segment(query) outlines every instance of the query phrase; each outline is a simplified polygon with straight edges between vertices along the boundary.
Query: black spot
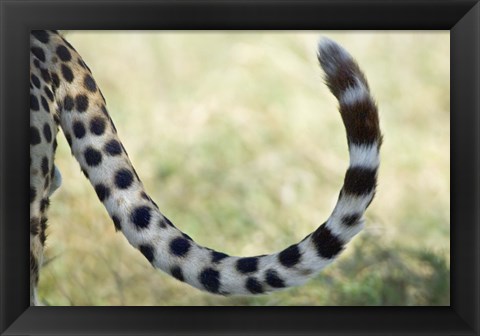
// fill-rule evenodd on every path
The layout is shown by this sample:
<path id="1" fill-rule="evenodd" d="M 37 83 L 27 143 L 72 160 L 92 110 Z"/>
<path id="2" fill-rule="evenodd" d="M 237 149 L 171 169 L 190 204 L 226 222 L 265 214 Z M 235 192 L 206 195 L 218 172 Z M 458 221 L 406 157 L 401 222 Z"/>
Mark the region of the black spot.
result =
<path id="1" fill-rule="evenodd" d="M 358 195 L 358 196 L 370 193 L 375 187 L 376 183 L 376 169 L 372 169 L 359 167 L 350 167 L 347 171 L 345 176 L 343 190 L 349 194 Z"/>
<path id="2" fill-rule="evenodd" d="M 37 217 L 32 217 L 34 218 L 30 218 L 30 232 L 32 235 L 36 235 L 39 233 L 40 219 Z"/>
<path id="3" fill-rule="evenodd" d="M 41 96 L 41 102 L 42 106 L 47 113 L 51 112 L 50 111 L 50 110 L 47 100 L 46 101 L 45 97 Z"/>
<path id="4" fill-rule="evenodd" d="M 73 81 L 74 77 L 72 70 L 67 65 L 63 64 L 62 63 L 61 70 L 62 74 L 65 80 L 70 83 Z"/>
<path id="5" fill-rule="evenodd" d="M 300 260 L 301 256 L 299 249 L 297 245 L 291 245 L 291 246 L 282 251 L 279 255 L 279 260 L 282 265 L 286 267 L 292 267 L 296 265 Z"/>
<path id="6" fill-rule="evenodd" d="M 88 109 L 89 103 L 88 97 L 87 96 L 83 94 L 80 94 L 76 96 L 75 99 L 76 108 L 78 112 L 84 112 Z"/>
<path id="7" fill-rule="evenodd" d="M 380 145 L 382 140 L 379 127 L 379 123 L 377 111 L 377 108 L 373 100 L 366 94 L 364 97 L 356 99 L 356 101 L 349 104 L 340 103 L 340 112 L 345 126 L 348 131 L 348 140 L 350 144 L 365 145 L 372 145 L 376 142 L 378 147 Z M 348 75 L 348 77 L 355 78 L 354 76 Z M 348 67 L 347 67 L 342 71 L 347 71 Z M 350 85 L 354 86 L 357 85 L 353 83 Z"/>
<path id="8" fill-rule="evenodd" d="M 116 231 L 121 231 L 121 222 L 119 218 L 115 215 L 114 215 L 110 218 L 112 218 Z"/>
<path id="9" fill-rule="evenodd" d="M 275 288 L 281 288 L 285 287 L 285 284 L 283 280 L 279 277 L 277 272 L 275 270 L 271 269 L 269 269 L 266 273 L 266 277 L 265 279 L 268 285 Z"/>
<path id="10" fill-rule="evenodd" d="M 347 215 L 342 217 L 342 223 L 347 226 L 352 226 L 357 224 L 360 218 L 360 215 L 358 214 L 353 214 L 351 215 Z"/>
<path id="11" fill-rule="evenodd" d="M 84 137 L 86 133 L 85 127 L 81 121 L 75 121 L 73 125 L 73 132 L 76 138 L 80 139 Z"/>
<path id="12" fill-rule="evenodd" d="M 110 190 L 105 185 L 100 183 L 95 186 L 95 190 L 98 197 L 102 202 L 107 198 L 108 198 L 110 194 Z"/>
<path id="13" fill-rule="evenodd" d="M 52 80 L 53 83 L 55 88 L 58 88 L 60 84 L 60 80 L 58 75 L 57 74 L 52 72 L 51 74 Z"/>
<path id="14" fill-rule="evenodd" d="M 217 293 L 219 292 L 220 282 L 220 273 L 217 271 L 211 268 L 205 268 L 199 275 L 199 282 L 203 285 L 206 290 L 213 293 Z"/>
<path id="15" fill-rule="evenodd" d="M 93 134 L 97 135 L 101 135 L 104 133 L 106 124 L 104 119 L 100 117 L 94 117 L 90 122 L 90 130 Z"/>
<path id="16" fill-rule="evenodd" d="M 253 294 L 260 294 L 264 292 L 262 285 L 256 279 L 252 277 L 249 277 L 246 282 L 245 286 L 247 290 L 248 290 Z"/>
<path id="17" fill-rule="evenodd" d="M 39 78 L 36 75 L 32 74 L 31 75 L 31 81 L 34 85 L 35 87 L 40 88 L 41 85 L 40 82 Z"/>
<path id="18" fill-rule="evenodd" d="M 37 128 L 32 126 L 30 128 L 30 145 L 36 145 L 40 143 L 41 141 L 40 134 Z"/>
<path id="19" fill-rule="evenodd" d="M 48 218 L 41 218 L 40 226 L 41 230 L 40 229 L 39 239 L 42 245 L 42 247 L 45 243 L 46 237 L 47 219 Z"/>
<path id="20" fill-rule="evenodd" d="M 50 202 L 48 198 L 45 198 L 41 200 L 40 205 L 40 210 L 43 214 L 47 208 L 48 210 L 48 208 L 50 204 Z"/>
<path id="21" fill-rule="evenodd" d="M 50 73 L 48 70 L 41 68 L 43 69 L 40 69 L 42 77 L 42 78 L 45 82 L 49 83 L 51 82 L 51 78 Z"/>
<path id="22" fill-rule="evenodd" d="M 36 47 L 31 47 L 31 51 L 38 60 L 42 62 L 45 62 L 45 54 L 42 48 Z"/>
<path id="23" fill-rule="evenodd" d="M 236 266 L 237 270 L 242 273 L 249 273 L 257 271 L 258 267 L 258 258 L 254 257 L 249 257 L 247 258 L 242 258 L 237 261 Z"/>
<path id="24" fill-rule="evenodd" d="M 107 142 L 104 148 L 104 149 L 109 155 L 113 156 L 121 154 L 122 150 L 120 144 L 117 140 L 113 139 L 115 140 L 109 140 L 111 141 Z"/>
<path id="25" fill-rule="evenodd" d="M 126 189 L 127 188 L 132 184 L 133 180 L 133 175 L 131 171 L 127 169 L 121 169 L 116 172 L 115 177 L 115 184 L 118 188 L 122 189 Z"/>
<path id="26" fill-rule="evenodd" d="M 66 95 L 64 99 L 64 109 L 68 111 L 71 111 L 74 107 L 74 102 L 71 96 L 70 95 Z"/>
<path id="27" fill-rule="evenodd" d="M 51 129 L 48 123 L 45 123 L 43 129 L 43 133 L 46 140 L 49 144 L 52 140 L 52 134 Z"/>
<path id="28" fill-rule="evenodd" d="M 49 187 L 50 183 L 50 177 L 48 176 L 46 176 L 44 184 L 44 188 L 46 191 Z"/>
<path id="29" fill-rule="evenodd" d="M 32 37 L 33 36 L 39 41 L 43 43 L 48 43 L 49 41 L 49 34 L 44 30 L 32 30 L 31 33 Z"/>
<path id="30" fill-rule="evenodd" d="M 43 157 L 41 165 L 43 175 L 46 176 L 48 174 L 49 162 L 47 157 Z"/>
<path id="31" fill-rule="evenodd" d="M 138 229 L 142 229 L 148 227 L 151 217 L 150 211 L 151 209 L 149 207 L 145 206 L 139 206 L 133 210 L 130 217 L 132 222 L 137 228 Z"/>
<path id="32" fill-rule="evenodd" d="M 65 62 L 70 61 L 71 59 L 71 54 L 69 50 L 64 46 L 63 45 L 59 45 L 56 50 L 56 53 L 61 60 Z"/>
<path id="33" fill-rule="evenodd" d="M 85 159 L 87 164 L 90 166 L 96 166 L 100 164 L 102 160 L 102 156 L 100 152 L 97 150 L 91 147 L 89 147 L 85 150 L 84 155 Z"/>
<path id="34" fill-rule="evenodd" d="M 34 111 L 38 111 L 39 109 L 39 103 L 37 97 L 32 94 L 30 94 L 30 109 Z"/>
<path id="35" fill-rule="evenodd" d="M 88 74 L 86 74 L 84 78 L 84 85 L 89 91 L 94 92 L 97 90 L 97 87 L 95 82 L 93 78 Z"/>
<path id="36" fill-rule="evenodd" d="M 44 88 L 45 95 L 46 94 L 49 99 L 49 100 L 53 102 L 54 98 L 52 91 L 46 86 Z"/>
<path id="37" fill-rule="evenodd" d="M 212 261 L 213 263 L 217 263 L 225 258 L 230 257 L 226 254 L 221 252 L 213 251 L 211 252 L 212 256 Z"/>
<path id="38" fill-rule="evenodd" d="M 178 237 L 171 241 L 169 247 L 170 245 L 170 251 L 173 255 L 181 257 L 185 256 L 188 252 L 191 246 L 190 242 L 186 239 L 181 237 Z"/>
<path id="39" fill-rule="evenodd" d="M 41 200 L 40 205 L 40 210 L 43 214 L 45 211 L 49 206 L 50 202 L 48 198 L 45 198 Z"/>
<path id="40" fill-rule="evenodd" d="M 326 224 L 324 222 L 312 235 L 312 240 L 314 244 L 317 251 L 318 256 L 323 258 L 330 259 L 336 256 L 343 248 L 343 242 L 327 228 Z"/>
<path id="41" fill-rule="evenodd" d="M 35 67 L 39 69 L 40 67 L 40 61 L 39 63 L 38 59 L 35 59 L 33 62 Z"/>
<path id="42" fill-rule="evenodd" d="M 175 266 L 171 268 L 170 272 L 173 277 L 181 281 L 184 281 L 184 278 L 182 269 L 178 266 Z"/>
<path id="43" fill-rule="evenodd" d="M 145 245 L 140 245 L 139 248 L 140 252 L 144 255 L 149 262 L 152 263 L 154 259 L 154 251 L 153 247 L 147 244 L 143 244 Z"/>
<path id="44" fill-rule="evenodd" d="M 34 200 L 36 196 L 36 191 L 31 185 L 30 188 L 30 202 L 31 204 Z"/>

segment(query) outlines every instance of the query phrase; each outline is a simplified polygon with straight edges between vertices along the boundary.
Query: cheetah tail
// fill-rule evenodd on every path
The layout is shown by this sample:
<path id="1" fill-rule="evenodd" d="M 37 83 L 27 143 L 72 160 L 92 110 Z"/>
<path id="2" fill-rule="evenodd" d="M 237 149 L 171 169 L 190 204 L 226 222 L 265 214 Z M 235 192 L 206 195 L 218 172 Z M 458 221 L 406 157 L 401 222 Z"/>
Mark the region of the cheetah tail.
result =
<path id="1" fill-rule="evenodd" d="M 178 229 L 162 214 L 153 200 L 148 196 L 127 155 L 105 106 L 105 101 L 88 68 L 73 48 L 59 35 L 50 42 L 52 53 L 61 49 L 61 61 L 51 66 L 64 77 L 55 94 L 60 106 L 60 125 L 71 146 L 72 151 L 119 231 L 123 233 L 131 245 L 139 250 L 153 266 L 192 286 L 218 294 L 259 294 L 301 284 L 334 260 L 350 239 L 360 231 L 363 225 L 363 214 L 375 195 L 381 140 L 377 110 L 365 78 L 353 58 L 342 48 L 334 42 L 324 39 L 320 44 L 318 54 L 319 61 L 326 74 L 326 83 L 339 102 L 340 113 L 346 128 L 350 157 L 350 163 L 338 201 L 329 219 L 300 242 L 274 254 L 250 257 L 233 257 L 199 245 Z"/>

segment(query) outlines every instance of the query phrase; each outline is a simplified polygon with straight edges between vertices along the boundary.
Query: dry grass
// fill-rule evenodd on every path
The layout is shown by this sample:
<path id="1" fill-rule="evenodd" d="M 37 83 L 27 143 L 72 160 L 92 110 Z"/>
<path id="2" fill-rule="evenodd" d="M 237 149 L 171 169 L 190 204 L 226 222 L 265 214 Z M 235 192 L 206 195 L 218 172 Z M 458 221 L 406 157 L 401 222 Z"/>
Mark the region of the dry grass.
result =
<path id="1" fill-rule="evenodd" d="M 301 239 L 327 218 L 336 200 L 348 162 L 347 144 L 335 100 L 323 83 L 315 55 L 316 42 L 320 33 L 176 33 L 146 33 L 72 32 L 66 36 L 86 60 L 107 99 L 109 110 L 132 161 L 150 194 L 173 222 L 201 244 L 235 255 L 254 255 L 275 252 Z M 382 129 L 385 135 L 377 197 L 367 212 L 367 229 L 354 239 L 340 259 L 307 285 L 266 296 L 226 298 L 203 293 L 151 268 L 147 261 L 118 233 L 70 153 L 64 137 L 60 134 L 57 161 L 64 178 L 63 186 L 52 198 L 47 257 L 58 257 L 41 270 L 40 297 L 51 305 L 449 305 L 450 170 L 449 83 L 449 32 L 395 33 L 326 33 L 327 36 L 343 44 L 355 57 L 365 71 L 380 107 Z"/>

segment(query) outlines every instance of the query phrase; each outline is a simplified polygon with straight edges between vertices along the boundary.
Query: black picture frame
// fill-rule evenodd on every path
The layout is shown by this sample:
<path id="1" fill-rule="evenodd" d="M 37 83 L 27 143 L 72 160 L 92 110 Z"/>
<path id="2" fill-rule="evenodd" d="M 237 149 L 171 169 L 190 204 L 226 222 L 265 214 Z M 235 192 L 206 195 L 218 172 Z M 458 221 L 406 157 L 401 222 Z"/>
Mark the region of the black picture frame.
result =
<path id="1" fill-rule="evenodd" d="M 19 0 L 1 0 L 0 141 L 0 329 L 1 335 L 84 335 L 229 334 L 254 334 L 303 335 L 312 334 L 479 335 L 479 292 L 479 204 L 480 38 L 480 3 L 470 0 L 392 1 L 342 1 L 279 0 L 265 1 L 145 1 L 125 0 L 121 1 Z M 401 30 L 434 29 L 450 30 L 451 38 L 451 305 L 447 307 L 29 307 L 28 206 L 29 177 L 28 173 L 29 124 L 28 103 L 29 33 L 30 29 L 228 29 L 257 30 L 348 29 Z"/>

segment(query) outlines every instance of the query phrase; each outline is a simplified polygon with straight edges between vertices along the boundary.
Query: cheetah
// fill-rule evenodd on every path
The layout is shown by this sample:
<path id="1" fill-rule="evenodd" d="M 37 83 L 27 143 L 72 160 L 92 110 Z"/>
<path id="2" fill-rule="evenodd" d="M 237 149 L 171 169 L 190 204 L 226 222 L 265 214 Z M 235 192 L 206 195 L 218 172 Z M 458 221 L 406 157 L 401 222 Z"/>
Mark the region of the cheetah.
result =
<path id="1" fill-rule="evenodd" d="M 202 290 L 221 295 L 260 294 L 302 284 L 335 259 L 353 237 L 361 231 L 364 225 L 363 215 L 374 197 L 380 160 L 379 155 L 382 140 L 376 103 L 372 97 L 367 80 L 352 56 L 336 43 L 328 39 L 321 39 L 316 55 L 325 74 L 325 82 L 339 103 L 339 110 L 346 129 L 350 161 L 337 202 L 331 215 L 325 222 L 299 242 L 273 254 L 247 257 L 234 257 L 199 245 L 161 213 L 157 205 L 146 192 L 128 156 L 106 107 L 106 101 L 89 68 L 71 44 L 57 31 L 36 30 L 31 32 L 30 75 L 30 305 L 38 304 L 36 289 L 45 245 L 49 197 L 61 185 L 61 175 L 54 162 L 57 132 L 60 127 L 83 173 L 90 182 L 113 222 L 116 231 L 120 231 L 134 248 L 138 249 L 151 264 L 177 279 Z"/>

